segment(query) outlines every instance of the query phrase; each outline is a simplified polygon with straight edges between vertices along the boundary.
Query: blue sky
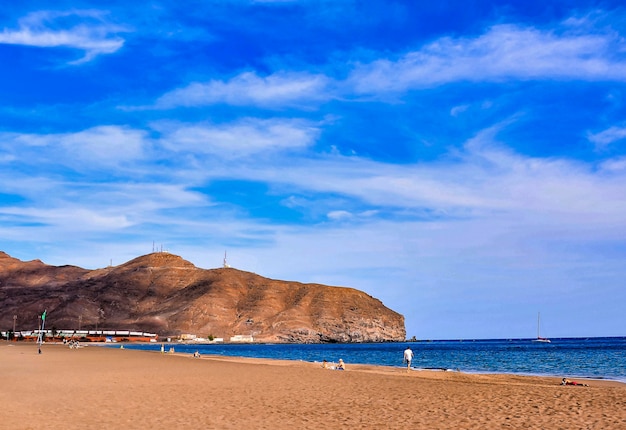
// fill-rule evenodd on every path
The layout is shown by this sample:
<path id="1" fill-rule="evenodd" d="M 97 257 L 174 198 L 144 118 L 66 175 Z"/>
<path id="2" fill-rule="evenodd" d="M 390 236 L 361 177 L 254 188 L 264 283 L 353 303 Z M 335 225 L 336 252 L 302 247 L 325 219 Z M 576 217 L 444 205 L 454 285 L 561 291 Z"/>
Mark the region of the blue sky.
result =
<path id="1" fill-rule="evenodd" d="M 625 335 L 626 223 L 626 8 L 616 1 L 497 2 L 283 1 L 93 2 L 76 0 L 51 2 L 13 2 L 0 10 L 0 249 L 21 260 L 40 259 L 52 265 L 72 264 L 93 269 L 123 262 L 161 247 L 204 268 L 220 267 L 225 250 L 232 266 L 272 278 L 353 287 L 367 292 L 406 317 L 407 335 L 425 339 L 534 337 L 537 312 L 542 314 L 542 334 L 552 337 Z"/>

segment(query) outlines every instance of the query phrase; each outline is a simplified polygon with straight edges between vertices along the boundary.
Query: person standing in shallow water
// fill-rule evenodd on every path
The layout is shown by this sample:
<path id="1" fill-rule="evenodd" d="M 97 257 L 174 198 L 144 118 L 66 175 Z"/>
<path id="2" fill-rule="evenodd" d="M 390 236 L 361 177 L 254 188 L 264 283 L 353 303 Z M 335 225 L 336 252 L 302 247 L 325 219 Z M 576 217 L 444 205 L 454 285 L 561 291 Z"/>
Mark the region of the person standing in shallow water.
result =
<path id="1" fill-rule="evenodd" d="M 407 364 L 407 372 L 409 371 L 411 366 L 411 362 L 413 358 L 413 352 L 410 347 L 407 347 L 405 351 L 404 352 L 404 360 Z"/>

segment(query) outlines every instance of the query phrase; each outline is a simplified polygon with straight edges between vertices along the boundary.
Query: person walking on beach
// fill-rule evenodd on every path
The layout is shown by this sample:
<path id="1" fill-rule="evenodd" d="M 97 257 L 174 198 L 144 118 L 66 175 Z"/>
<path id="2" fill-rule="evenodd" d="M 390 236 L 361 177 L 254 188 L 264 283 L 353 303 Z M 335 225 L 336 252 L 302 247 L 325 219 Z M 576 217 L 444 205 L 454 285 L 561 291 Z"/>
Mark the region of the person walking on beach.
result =
<path id="1" fill-rule="evenodd" d="M 404 360 L 407 364 L 407 372 L 409 371 L 411 366 L 411 362 L 413 358 L 413 352 L 410 347 L 407 347 L 405 351 L 404 352 Z"/>

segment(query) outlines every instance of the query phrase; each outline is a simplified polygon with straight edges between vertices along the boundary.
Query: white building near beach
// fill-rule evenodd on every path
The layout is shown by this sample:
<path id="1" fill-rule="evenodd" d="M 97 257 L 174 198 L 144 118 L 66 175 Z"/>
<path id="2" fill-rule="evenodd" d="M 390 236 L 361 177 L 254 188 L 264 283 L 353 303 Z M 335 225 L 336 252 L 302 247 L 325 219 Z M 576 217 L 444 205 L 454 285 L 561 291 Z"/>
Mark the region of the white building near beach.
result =
<path id="1" fill-rule="evenodd" d="M 254 342 L 254 339 L 252 335 L 235 335 L 231 337 L 230 338 L 230 342 L 234 342 L 238 343 L 247 342 L 247 343 Z"/>

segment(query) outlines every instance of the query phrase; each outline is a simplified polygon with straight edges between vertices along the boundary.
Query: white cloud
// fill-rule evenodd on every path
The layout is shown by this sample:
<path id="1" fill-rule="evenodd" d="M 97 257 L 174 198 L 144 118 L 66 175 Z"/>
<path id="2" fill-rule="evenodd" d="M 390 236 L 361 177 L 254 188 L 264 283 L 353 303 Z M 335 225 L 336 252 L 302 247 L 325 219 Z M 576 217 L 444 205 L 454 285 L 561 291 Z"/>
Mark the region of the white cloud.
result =
<path id="1" fill-rule="evenodd" d="M 626 60 L 622 57 L 626 48 L 622 37 L 617 32 L 588 32 L 589 21 L 580 18 L 574 27 L 572 19 L 564 24 L 562 32 L 544 30 L 510 24 L 495 25 L 477 37 L 456 38 L 444 37 L 396 59 L 382 59 L 369 63 L 356 64 L 346 80 L 341 81 L 322 74 L 312 74 L 305 72 L 279 72 L 263 77 L 253 72 L 242 73 L 227 81 L 213 80 L 206 82 L 194 82 L 184 87 L 166 93 L 157 100 L 154 107 L 162 109 L 205 106 L 221 103 L 237 106 L 258 106 L 266 108 L 282 108 L 323 102 L 347 95 L 393 93 L 416 89 L 429 88 L 454 82 L 500 82 L 510 80 L 550 80 L 554 79 L 626 81 Z M 458 106 L 450 112 L 454 116 L 463 112 L 466 106 Z"/>
<path id="2" fill-rule="evenodd" d="M 588 133 L 588 139 L 596 145 L 596 149 L 603 149 L 612 143 L 626 138 L 626 127 L 620 127 L 614 126 L 607 129 L 597 133 Z"/>
<path id="3" fill-rule="evenodd" d="M 601 166 L 602 170 L 608 172 L 621 171 L 626 172 L 626 157 L 619 157 L 614 159 L 610 159 L 602 163 Z"/>
<path id="4" fill-rule="evenodd" d="M 626 63 L 619 53 L 624 51 L 624 40 L 614 33 L 596 34 L 576 34 L 569 32 L 564 34 L 513 25 L 495 25 L 484 34 L 475 38 L 441 38 L 417 51 L 410 52 L 397 60 L 382 59 L 371 63 L 357 66 L 348 80 L 356 92 L 366 94 L 402 91 L 408 89 L 432 87 L 458 81 L 481 82 L 495 82 L 513 79 L 569 79 L 626 81 Z"/>
<path id="5" fill-rule="evenodd" d="M 114 166 L 142 158 L 147 143 L 146 132 L 125 127 L 115 126 L 99 126 L 74 133 L 63 133 L 42 135 L 34 134 L 0 133 L 0 146 L 13 155 L 14 161 L 19 160 L 27 164 L 37 162 L 50 162 L 82 168 L 87 167 L 86 162 L 91 166 Z"/>
<path id="6" fill-rule="evenodd" d="M 469 105 L 461 105 L 453 107 L 450 111 L 450 115 L 454 117 L 456 117 L 458 116 L 469 109 Z"/>
<path id="7" fill-rule="evenodd" d="M 332 220 L 344 220 L 352 218 L 353 216 L 350 212 L 343 210 L 334 210 L 336 211 L 332 211 L 327 214 L 327 217 Z"/>
<path id="8" fill-rule="evenodd" d="M 464 150 L 438 162 L 409 165 L 395 165 L 372 161 L 357 157 L 345 157 L 333 154 L 315 159 L 293 158 L 283 161 L 274 159 L 271 165 L 261 163 L 232 165 L 229 169 L 230 177 L 282 185 L 307 195 L 311 193 L 334 194 L 345 196 L 372 208 L 384 208 L 392 213 L 426 213 L 436 219 L 503 219 L 550 228 L 580 228 L 580 233 L 587 232 L 586 226 L 593 224 L 598 228 L 597 234 L 610 237 L 615 226 L 626 229 L 626 190 L 622 184 L 626 182 L 626 172 L 613 168 L 598 171 L 595 165 L 566 159 L 547 159 L 528 157 L 501 146 L 495 140 L 495 134 L 499 127 L 479 133 L 469 141 Z M 331 203 L 327 209 L 328 219 L 341 219 L 348 213 L 334 207 Z"/>
<path id="9" fill-rule="evenodd" d="M 18 186 L 0 187 L 1 192 L 16 193 L 37 204 L 4 205 L 0 210 L 0 217 L 5 220 L 9 219 L 14 220 L 16 225 L 10 228 L 16 231 L 11 237 L 27 240 L 64 240 L 68 237 L 76 238 L 96 234 L 112 234 L 136 225 L 168 225 L 169 230 L 182 221 L 164 215 L 162 211 L 211 205 L 206 197 L 197 192 L 188 190 L 189 184 L 174 184 L 137 182 L 129 183 L 112 181 L 104 184 L 100 182 L 60 181 L 44 177 L 19 179 Z M 45 226 L 46 237 L 27 237 L 27 233 L 37 235 L 41 228 L 20 227 L 25 224 Z M 1 179 L 6 180 L 8 175 L 2 175 Z"/>
<path id="10" fill-rule="evenodd" d="M 277 73 L 264 77 L 259 77 L 255 72 L 247 72 L 239 75 L 228 81 L 212 80 L 205 83 L 195 82 L 183 88 L 174 90 L 157 99 L 156 108 L 171 108 L 179 106 L 203 106 L 220 103 L 241 106 L 249 105 L 269 107 L 280 107 L 286 105 L 305 104 L 317 100 L 326 100 L 329 96 L 327 92 L 331 81 L 323 75 L 313 75 L 306 73 Z"/>
<path id="11" fill-rule="evenodd" d="M 65 12 L 57 11 L 44 11 L 34 12 L 19 20 L 19 29 L 4 29 L 0 34 L 0 43 L 48 48 L 57 47 L 64 47 L 84 51 L 84 56 L 69 64 L 79 64 L 87 62 L 102 54 L 110 54 L 120 49 L 125 41 L 116 34 L 129 31 L 123 27 L 107 23 L 104 19 L 105 12 L 90 10 L 74 10 Z M 65 28 L 57 28 L 68 22 L 72 22 Z"/>
<path id="12" fill-rule="evenodd" d="M 159 172 L 158 180 L 183 181 L 189 185 L 202 183 L 218 177 L 263 182 L 289 190 L 291 197 L 284 199 L 283 204 L 303 210 L 315 203 L 317 213 L 326 213 L 329 220 L 376 218 L 377 210 L 385 208 L 386 213 L 406 213 L 426 211 L 437 219 L 509 217 L 547 226 L 602 225 L 622 224 L 626 210 L 626 190 L 622 185 L 626 180 L 623 159 L 605 160 L 599 169 L 592 164 L 557 158 L 549 159 L 526 157 L 498 144 L 495 135 L 505 124 L 483 130 L 467 142 L 464 149 L 436 162 L 400 165 L 378 162 L 355 156 L 348 157 L 337 154 L 319 155 L 311 160 L 304 151 L 315 142 L 320 130 L 311 122 L 295 120 L 263 120 L 249 118 L 233 123 L 223 124 L 159 122 L 152 126 L 162 134 L 160 139 L 147 139 L 147 132 L 116 126 L 95 127 L 77 133 L 46 135 L 0 135 L 0 143 L 8 152 L 10 163 L 38 163 L 37 158 L 86 170 L 92 167 L 116 168 L 155 155 L 144 151 L 147 145 L 160 147 L 167 152 L 159 157 L 180 156 L 178 169 L 169 173 L 165 170 Z M 315 193 L 339 195 L 363 204 L 363 208 L 337 206 L 337 200 L 314 200 Z M 138 190 L 126 195 L 97 195 L 105 201 L 131 202 Z M 188 161 L 187 156 L 211 155 L 200 164 Z M 174 190 L 164 192 L 186 196 L 182 183 Z M 173 205 L 195 204 L 192 195 Z M 26 187 L 33 181 L 19 181 Z M 298 195 L 309 196 L 304 201 Z M 34 182 L 33 189 L 41 187 Z"/>
<path id="13" fill-rule="evenodd" d="M 143 155 L 143 151 L 146 141 L 146 134 L 144 131 L 134 130 L 129 128 L 116 126 L 100 126 L 76 133 L 63 135 L 61 141 L 67 153 L 72 154 L 78 159 L 85 161 L 89 161 L 101 164 L 116 164 L 121 161 L 138 159 Z"/>
<path id="14" fill-rule="evenodd" d="M 165 145 L 170 149 L 176 151 L 188 151 L 201 154 L 206 153 L 214 155 L 224 159 L 232 159 L 268 153 L 272 154 L 280 151 L 297 150 L 303 149 L 313 144 L 319 133 L 319 129 L 307 121 L 274 119 L 266 120 L 248 118 L 232 123 L 218 125 L 202 124 L 180 124 L 164 123 L 154 124 L 154 127 L 162 132 Z"/>

